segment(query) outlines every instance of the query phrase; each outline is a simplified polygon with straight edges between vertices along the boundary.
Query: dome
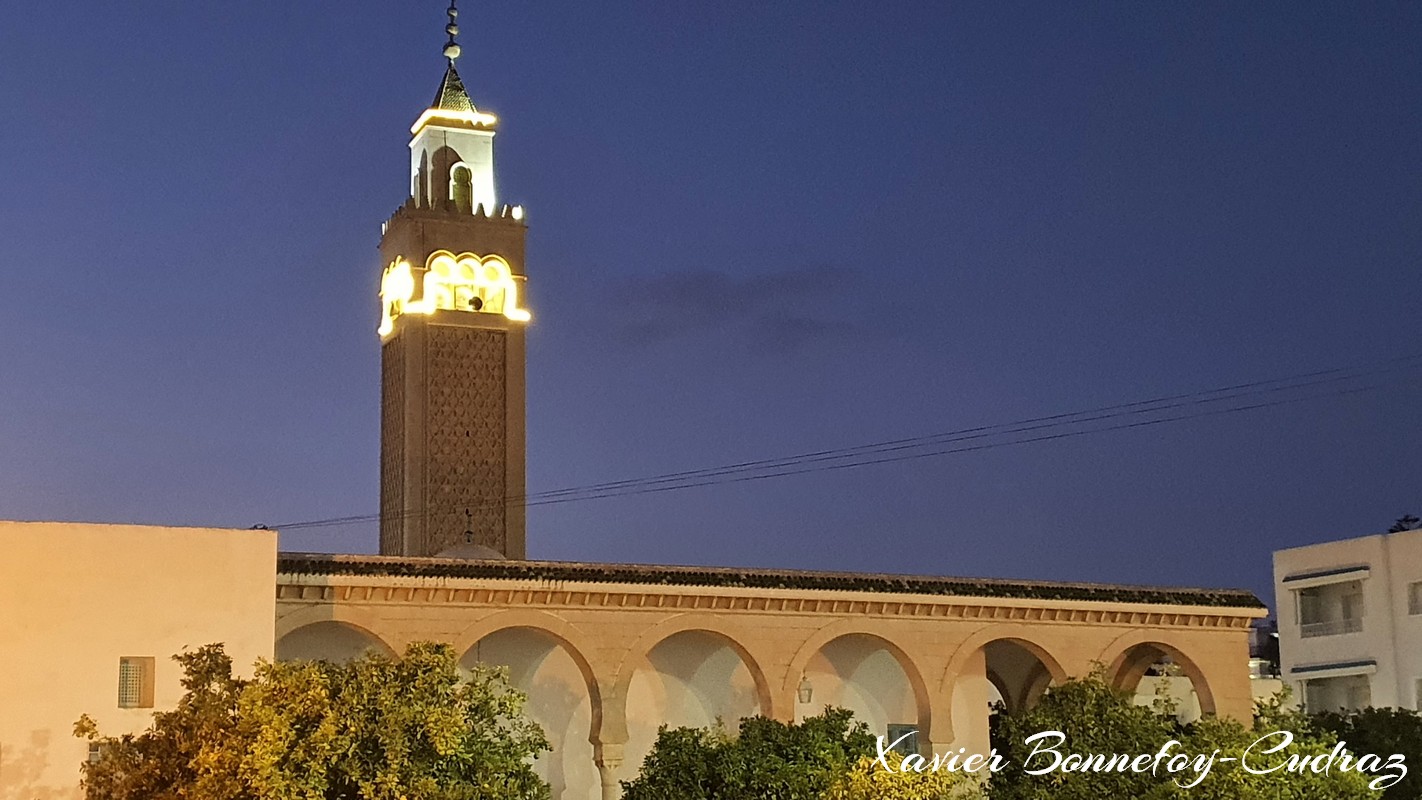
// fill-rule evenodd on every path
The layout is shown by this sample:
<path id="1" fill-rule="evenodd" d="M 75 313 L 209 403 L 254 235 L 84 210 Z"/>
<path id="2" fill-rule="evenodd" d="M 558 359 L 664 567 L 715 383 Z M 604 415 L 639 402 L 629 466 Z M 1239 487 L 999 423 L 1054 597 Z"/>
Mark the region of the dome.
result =
<path id="1" fill-rule="evenodd" d="M 435 557 L 442 558 L 470 560 L 508 560 L 505 555 L 487 546 L 467 542 L 456 544 L 437 553 Z"/>

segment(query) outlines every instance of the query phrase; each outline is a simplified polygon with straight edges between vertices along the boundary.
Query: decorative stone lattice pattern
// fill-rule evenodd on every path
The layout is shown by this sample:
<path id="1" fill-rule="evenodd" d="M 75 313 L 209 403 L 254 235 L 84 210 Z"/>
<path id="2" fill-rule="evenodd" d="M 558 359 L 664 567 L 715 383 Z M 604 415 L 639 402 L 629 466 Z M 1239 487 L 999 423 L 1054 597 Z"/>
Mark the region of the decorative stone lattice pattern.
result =
<path id="1" fill-rule="evenodd" d="M 429 328 L 426 357 L 427 400 L 426 531 L 424 552 L 429 555 L 465 540 L 465 530 L 473 531 L 473 542 L 506 553 L 505 517 L 507 453 L 506 392 L 506 333 L 496 330 L 435 325 Z"/>
<path id="2" fill-rule="evenodd" d="M 396 555 L 402 553 L 402 517 L 405 511 L 404 502 L 404 427 L 405 400 L 403 383 L 404 375 L 404 340 L 397 337 L 382 345 L 381 481 L 380 504 L 380 550 L 381 554 Z"/>

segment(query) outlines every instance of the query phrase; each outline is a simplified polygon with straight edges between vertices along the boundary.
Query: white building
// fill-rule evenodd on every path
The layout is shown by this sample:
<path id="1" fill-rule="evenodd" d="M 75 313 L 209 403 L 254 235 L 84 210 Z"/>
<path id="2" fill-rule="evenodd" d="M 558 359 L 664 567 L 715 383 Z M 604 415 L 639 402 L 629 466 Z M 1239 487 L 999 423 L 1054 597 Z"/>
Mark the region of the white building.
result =
<path id="1" fill-rule="evenodd" d="M 1283 676 L 1310 711 L 1363 708 L 1369 706 L 1420 709 L 1422 702 L 1422 529 L 1324 543 L 1275 552 L 1274 575 Z"/>

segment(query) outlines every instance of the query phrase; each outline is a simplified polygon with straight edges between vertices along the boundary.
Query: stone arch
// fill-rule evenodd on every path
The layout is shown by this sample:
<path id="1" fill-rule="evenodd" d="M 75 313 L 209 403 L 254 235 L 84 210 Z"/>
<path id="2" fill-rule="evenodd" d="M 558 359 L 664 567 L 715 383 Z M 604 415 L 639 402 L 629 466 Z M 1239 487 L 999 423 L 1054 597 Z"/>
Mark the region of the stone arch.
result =
<path id="1" fill-rule="evenodd" d="M 659 725 L 707 727 L 719 723 L 734 732 L 739 720 L 750 715 L 772 715 L 774 698 L 762 666 L 762 657 L 752 652 L 743 641 L 745 624 L 703 613 L 678 614 L 646 629 L 622 653 L 604 719 L 603 757 L 615 752 L 620 768 L 635 771 L 655 745 Z"/>
<path id="2" fill-rule="evenodd" d="M 793 717 L 798 687 L 811 660 L 832 642 L 850 636 L 863 636 L 874 640 L 890 654 L 903 672 L 913 694 L 920 731 L 920 741 L 933 741 L 936 737 L 934 725 L 936 717 L 933 712 L 933 701 L 929 687 L 917 662 L 898 644 L 882 635 L 882 628 L 861 620 L 840 620 L 823 626 L 811 634 L 799 647 L 787 668 L 780 690 L 783 707 L 789 710 L 789 717 Z"/>
<path id="3" fill-rule="evenodd" d="M 1004 704 L 1007 698 L 1011 696 L 1011 692 L 1007 682 L 993 669 L 987 668 L 985 676 L 987 681 L 991 684 L 997 692 L 1000 698 L 1004 698 Z"/>
<path id="4" fill-rule="evenodd" d="M 325 619 L 315 620 L 291 629 L 274 641 L 274 657 L 278 660 L 310 659 L 325 660 L 341 663 L 352 660 L 373 649 L 388 657 L 397 655 L 393 648 L 368 628 L 342 620 Z"/>
<path id="5" fill-rule="evenodd" d="M 966 737 L 971 747 L 986 749 L 988 717 L 986 706 L 987 698 L 981 697 L 970 687 L 960 688 L 960 679 L 974 659 L 983 658 L 985 678 L 1008 704 L 1013 693 L 1008 682 L 986 663 L 986 649 L 995 643 L 1009 642 L 1036 658 L 1045 672 L 1039 681 L 1029 682 L 1020 705 L 1026 706 L 1034 702 L 1049 685 L 1065 680 L 1068 676 L 1059 659 L 1035 639 L 1041 635 L 1041 629 L 1016 623 L 988 623 L 977 628 L 957 645 L 936 685 L 941 720 L 935 723 L 935 739 L 946 743 L 958 736 Z M 963 694 L 962 701 L 977 698 L 985 704 L 980 717 L 968 707 L 956 708 L 955 694 Z"/>
<path id="6" fill-rule="evenodd" d="M 603 692 L 595 671 L 586 657 L 586 653 L 594 652 L 592 642 L 577 628 L 567 621 L 547 612 L 530 609 L 511 609 L 494 613 L 466 627 L 455 640 L 454 648 L 461 656 L 485 638 L 500 631 L 521 628 L 536 630 L 548 636 L 560 645 L 573 660 L 583 677 L 591 704 L 592 724 L 589 734 L 589 741 L 595 744 L 600 743 L 603 720 Z"/>
<path id="7" fill-rule="evenodd" d="M 417 205 L 423 208 L 431 206 L 429 188 L 429 150 L 422 150 L 420 164 L 415 178 Z"/>
<path id="8" fill-rule="evenodd" d="M 454 165 L 464 162 L 458 152 L 449 146 L 445 145 L 435 150 L 430 159 L 429 170 L 430 190 L 432 205 L 437 208 L 447 203 L 452 203 L 451 184 Z"/>
<path id="9" fill-rule="evenodd" d="M 590 800 L 592 788 L 601 784 L 595 764 L 601 736 L 603 690 L 587 654 L 598 654 L 594 643 L 574 624 L 549 612 L 532 609 L 509 609 L 495 612 L 471 624 L 452 639 L 459 651 L 461 668 L 472 669 L 476 663 L 496 664 L 508 668 L 510 684 L 528 696 L 522 713 L 543 728 L 553 748 L 534 760 L 535 772 L 552 787 L 553 797 Z"/>
<path id="10" fill-rule="evenodd" d="M 316 623 L 327 622 L 337 622 L 357 630 L 371 638 L 381 646 L 387 654 L 394 655 L 399 651 L 396 644 L 377 633 L 384 626 L 383 619 L 364 609 L 346 605 L 331 604 L 310 606 L 281 617 L 275 621 L 274 640 L 278 642 L 283 638 L 299 629 Z"/>
<path id="11" fill-rule="evenodd" d="M 518 285 L 506 260 L 497 255 L 480 256 L 468 252 L 458 254 L 442 249 L 431 253 L 426 261 L 421 300 L 405 304 L 412 310 L 429 313 L 439 309 L 497 313 L 518 321 L 527 321 L 530 317 L 528 310 L 518 308 Z M 405 262 L 400 261 L 390 269 L 395 269 Z M 400 276 L 393 275 L 392 283 Z"/>
<path id="12" fill-rule="evenodd" d="M 940 693 L 951 693 L 954 681 L 961 672 L 965 663 L 979 650 L 996 641 L 1009 641 L 1023 648 L 1036 657 L 1047 670 L 1054 684 L 1063 681 L 1069 676 L 1058 659 L 1043 646 L 1031 638 L 1036 631 L 1031 627 L 1018 624 L 990 624 L 979 628 L 960 643 L 954 652 L 940 680 L 938 689 Z"/>
<path id="13" fill-rule="evenodd" d="M 453 201 L 458 210 L 465 213 L 472 213 L 472 182 L 473 172 L 471 167 L 463 161 L 459 161 L 450 168 L 449 185 L 449 199 Z"/>
<path id="14" fill-rule="evenodd" d="M 820 628 L 803 641 L 785 672 L 785 678 L 781 685 L 782 701 L 788 703 L 788 708 L 795 709 L 795 693 L 806 667 L 817 652 L 831 642 L 849 635 L 863 635 L 877 639 L 899 664 L 913 689 L 914 697 L 919 705 L 919 721 L 927 728 L 927 722 L 931 717 L 929 697 L 929 687 L 917 662 L 891 639 L 884 638 L 882 628 L 857 620 L 838 620 Z"/>
<path id="15" fill-rule="evenodd" d="M 625 652 L 615 671 L 611 696 L 617 698 L 617 706 L 607 708 L 604 717 L 604 742 L 626 742 L 627 733 L 625 700 L 637 666 L 661 643 L 679 633 L 700 632 L 709 634 L 718 638 L 738 655 L 752 677 L 761 714 L 774 717 L 776 709 L 774 698 L 759 659 L 746 648 L 736 637 L 744 632 L 735 626 L 727 625 L 723 619 L 707 614 L 689 613 L 672 617 L 644 631 Z"/>
<path id="16" fill-rule="evenodd" d="M 983 650 L 990 681 L 992 675 L 996 675 L 1000 684 L 995 686 L 999 692 L 1005 713 L 1014 714 L 1024 712 L 1036 704 L 1053 682 L 1059 682 L 1060 678 L 1052 674 L 1052 668 L 1048 666 L 1036 648 L 1030 648 L 1023 641 L 1014 639 L 997 639 L 984 646 Z"/>
<path id="17" fill-rule="evenodd" d="M 1134 691 L 1149 669 L 1163 657 L 1167 657 L 1178 666 L 1194 687 L 1202 714 L 1213 715 L 1218 711 L 1212 688 L 1204 673 L 1195 662 L 1176 645 L 1164 641 L 1157 631 L 1135 630 L 1123 634 L 1109 644 L 1102 652 L 1099 662 L 1106 666 L 1107 679 L 1115 688 Z"/>

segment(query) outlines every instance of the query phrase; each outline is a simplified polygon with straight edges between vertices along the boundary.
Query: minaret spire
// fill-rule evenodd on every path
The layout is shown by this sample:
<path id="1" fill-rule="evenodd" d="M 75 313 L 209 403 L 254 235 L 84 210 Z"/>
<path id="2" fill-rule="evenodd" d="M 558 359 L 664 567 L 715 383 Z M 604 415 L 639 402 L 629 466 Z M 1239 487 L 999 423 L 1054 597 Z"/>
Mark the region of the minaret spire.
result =
<path id="1" fill-rule="evenodd" d="M 460 78 L 455 63 L 463 51 L 457 40 L 459 29 L 457 22 L 458 15 L 457 0 L 450 0 L 450 5 L 446 12 L 449 21 L 445 28 L 448 38 L 443 50 L 443 54 L 448 62 L 445 75 L 431 108 L 443 111 L 477 113 Z M 475 120 L 481 124 L 492 125 L 495 120 L 490 114 Z"/>
<path id="2" fill-rule="evenodd" d="M 451 0 L 450 5 L 446 12 L 449 19 L 445 29 L 449 37 L 443 51 L 444 56 L 449 60 L 451 68 L 456 60 L 461 55 L 461 49 L 456 40 L 459 30 L 457 23 L 458 11 L 455 0 Z"/>

